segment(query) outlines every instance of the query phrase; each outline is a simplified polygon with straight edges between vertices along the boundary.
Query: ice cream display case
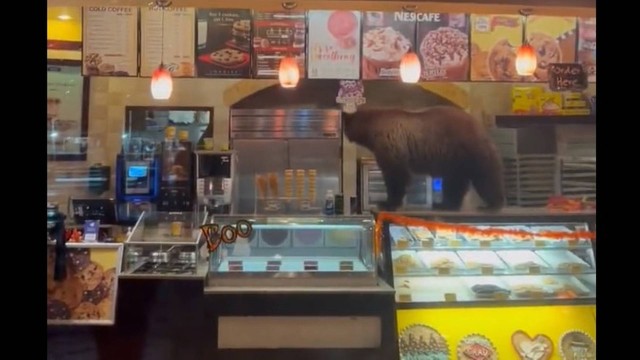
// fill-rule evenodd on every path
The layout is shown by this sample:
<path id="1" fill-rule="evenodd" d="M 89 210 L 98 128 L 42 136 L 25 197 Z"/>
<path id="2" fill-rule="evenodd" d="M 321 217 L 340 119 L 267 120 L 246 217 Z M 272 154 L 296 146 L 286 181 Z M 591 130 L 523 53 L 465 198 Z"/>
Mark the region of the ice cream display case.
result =
<path id="1" fill-rule="evenodd" d="M 202 255 L 201 248 L 204 244 L 200 228 L 207 220 L 207 213 L 191 212 L 157 212 L 152 215 L 147 212 L 143 212 L 132 231 L 131 235 L 125 243 L 121 278 L 138 279 L 204 279 L 206 275 L 206 261 Z"/>
<path id="2" fill-rule="evenodd" d="M 444 213 L 432 212 L 392 214 L 380 213 L 377 218 L 383 251 L 381 265 L 387 281 L 396 289 L 398 337 L 401 359 L 486 359 L 508 358 L 513 359 L 595 359 L 596 262 L 592 244 L 595 239 L 595 212 L 556 213 L 541 209 L 517 209 L 493 213 Z"/>
<path id="3" fill-rule="evenodd" d="M 214 292 L 216 287 L 342 287 L 377 286 L 376 262 L 373 246 L 373 218 L 365 216 L 316 217 L 262 216 L 214 216 L 211 222 L 219 230 L 219 234 L 214 234 L 212 243 L 218 242 L 218 247 L 210 254 L 208 284 Z"/>

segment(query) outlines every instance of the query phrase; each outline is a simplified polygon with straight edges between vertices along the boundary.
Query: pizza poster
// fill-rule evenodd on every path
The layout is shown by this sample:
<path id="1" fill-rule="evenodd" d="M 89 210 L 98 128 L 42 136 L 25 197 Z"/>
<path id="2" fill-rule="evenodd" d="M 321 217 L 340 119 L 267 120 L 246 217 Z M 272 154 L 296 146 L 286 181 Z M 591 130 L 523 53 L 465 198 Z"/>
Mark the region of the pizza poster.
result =
<path id="1" fill-rule="evenodd" d="M 329 10 L 315 10 L 308 12 L 308 77 L 315 79 L 360 79 L 360 41 L 361 13 L 357 11 Z"/>
<path id="2" fill-rule="evenodd" d="M 138 76 L 138 8 L 133 6 L 88 6 L 83 8 L 83 75 L 96 76 Z"/>
<path id="3" fill-rule="evenodd" d="M 140 76 L 151 76 L 154 71 L 162 62 L 173 77 L 193 77 L 195 73 L 194 69 L 195 25 L 195 9 L 183 7 L 168 7 L 164 9 L 153 6 L 141 8 L 141 42 L 140 46 L 141 58 Z"/>
<path id="4" fill-rule="evenodd" d="M 245 9 L 198 9 L 196 16 L 196 68 L 198 77 L 223 78 L 248 78 L 251 74 L 251 35 L 252 31 L 251 16 L 251 10 Z"/>
<path id="5" fill-rule="evenodd" d="M 297 59 L 302 79 L 305 75 L 306 61 L 305 56 L 306 34 L 306 17 L 304 12 L 258 12 L 254 14 L 253 25 L 253 37 L 252 41 L 253 53 L 253 71 L 254 77 L 263 78 L 277 78 L 280 60 L 286 56 L 292 56 Z"/>

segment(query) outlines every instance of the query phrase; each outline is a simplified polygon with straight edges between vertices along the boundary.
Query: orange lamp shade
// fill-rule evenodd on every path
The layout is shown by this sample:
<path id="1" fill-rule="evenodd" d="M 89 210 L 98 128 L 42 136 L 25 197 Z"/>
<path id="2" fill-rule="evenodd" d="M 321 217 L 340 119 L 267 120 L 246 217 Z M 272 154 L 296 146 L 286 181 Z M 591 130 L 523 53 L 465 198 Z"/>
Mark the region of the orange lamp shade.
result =
<path id="1" fill-rule="evenodd" d="M 537 61 L 536 52 L 534 48 L 529 44 L 524 44 L 518 48 L 516 62 L 515 62 L 517 74 L 521 76 L 532 76 L 537 68 Z"/>
<path id="2" fill-rule="evenodd" d="M 420 61 L 416 53 L 409 50 L 402 58 L 400 64 L 400 76 L 402 81 L 406 83 L 416 83 L 419 81 L 422 69 Z"/>
<path id="3" fill-rule="evenodd" d="M 173 88 L 173 83 L 172 79 L 171 74 L 162 64 L 157 69 L 153 71 L 151 80 L 151 84 L 150 88 L 153 99 L 160 100 L 168 100 L 171 96 Z"/>
<path id="4" fill-rule="evenodd" d="M 299 68 L 298 63 L 295 57 L 288 56 L 283 58 L 280 62 L 278 76 L 280 84 L 283 88 L 295 88 L 299 82 L 300 76 L 300 72 Z"/>

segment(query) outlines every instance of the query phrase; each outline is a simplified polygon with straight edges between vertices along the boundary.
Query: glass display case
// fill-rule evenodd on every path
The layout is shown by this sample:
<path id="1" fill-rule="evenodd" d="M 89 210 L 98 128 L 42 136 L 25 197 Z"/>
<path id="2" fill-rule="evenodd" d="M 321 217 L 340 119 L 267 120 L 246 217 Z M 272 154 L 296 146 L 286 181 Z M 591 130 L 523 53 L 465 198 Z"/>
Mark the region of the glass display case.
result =
<path id="1" fill-rule="evenodd" d="M 174 278 L 178 279 L 203 278 L 206 274 L 206 262 L 199 251 L 204 242 L 200 229 L 207 219 L 207 214 L 192 212 L 143 212 L 132 231 L 131 235 L 124 245 L 124 256 L 121 277 L 130 278 Z"/>
<path id="2" fill-rule="evenodd" d="M 221 241 L 219 247 L 210 254 L 208 283 L 210 287 L 340 287 L 373 286 L 377 285 L 376 262 L 373 247 L 373 218 L 365 216 L 314 217 L 256 216 L 252 217 L 230 216 L 215 216 L 211 221 L 227 238 L 235 232 L 237 236 L 233 242 L 227 240 Z"/>
<path id="3" fill-rule="evenodd" d="M 552 301 L 576 303 L 595 303 L 596 291 L 596 263 L 591 241 L 586 238 L 575 238 L 578 233 L 588 233 L 589 223 L 585 218 L 557 215 L 542 217 L 522 217 L 518 219 L 497 216 L 469 218 L 444 217 L 444 221 L 410 225 L 387 224 L 394 284 L 398 302 L 434 304 L 444 302 L 479 302 L 504 301 L 511 302 L 544 300 L 548 304 Z"/>

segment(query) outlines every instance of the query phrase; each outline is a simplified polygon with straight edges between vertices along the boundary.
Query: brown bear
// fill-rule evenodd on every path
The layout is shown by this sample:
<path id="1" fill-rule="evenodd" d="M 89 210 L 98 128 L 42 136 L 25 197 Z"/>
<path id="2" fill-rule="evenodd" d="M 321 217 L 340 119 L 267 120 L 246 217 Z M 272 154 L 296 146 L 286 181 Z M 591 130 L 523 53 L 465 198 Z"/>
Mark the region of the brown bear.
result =
<path id="1" fill-rule="evenodd" d="M 433 106 L 422 112 L 409 112 L 401 110 L 386 110 L 362 109 L 351 114 L 343 113 L 345 135 L 350 140 L 372 151 L 383 175 L 387 191 L 387 200 L 378 206 L 384 210 L 395 210 L 401 206 L 412 174 L 427 174 L 433 177 L 442 178 L 443 203 L 439 207 L 444 210 L 459 210 L 471 182 L 488 209 L 500 209 L 504 203 L 504 187 L 502 175 L 502 163 L 493 143 L 484 129 L 471 115 L 459 108 L 451 106 Z"/>

